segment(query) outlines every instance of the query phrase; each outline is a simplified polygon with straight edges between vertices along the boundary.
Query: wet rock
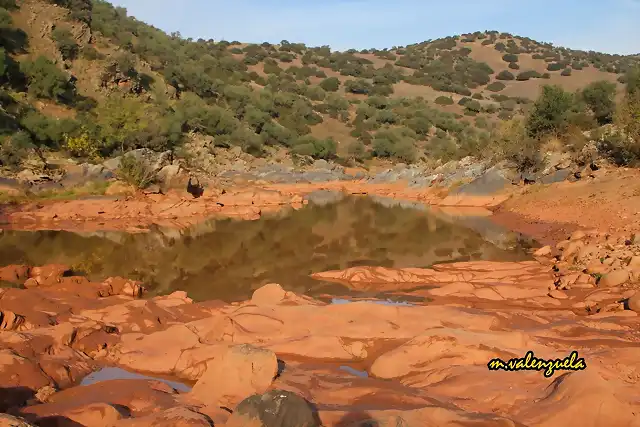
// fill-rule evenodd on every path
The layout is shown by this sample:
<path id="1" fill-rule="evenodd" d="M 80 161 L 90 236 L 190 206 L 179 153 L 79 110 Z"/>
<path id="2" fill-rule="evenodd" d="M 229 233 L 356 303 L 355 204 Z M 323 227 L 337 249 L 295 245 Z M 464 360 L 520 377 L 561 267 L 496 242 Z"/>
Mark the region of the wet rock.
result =
<path id="1" fill-rule="evenodd" d="M 623 284 L 627 282 L 630 278 L 630 272 L 626 269 L 622 269 L 618 270 L 615 270 L 605 274 L 599 282 L 599 286 L 604 288 L 615 287 Z"/>
<path id="2" fill-rule="evenodd" d="M 191 397 L 208 405 L 228 406 L 237 404 L 241 399 L 252 394 L 265 392 L 272 383 L 278 372 L 278 364 L 276 356 L 272 351 L 246 344 L 231 347 L 216 357 L 207 361 L 206 370 L 194 386 L 190 393 Z"/>
<path id="3" fill-rule="evenodd" d="M 227 427 L 321 427 L 321 422 L 308 401 L 292 392 L 283 390 L 275 390 L 251 396 L 240 402 L 225 425 Z"/>

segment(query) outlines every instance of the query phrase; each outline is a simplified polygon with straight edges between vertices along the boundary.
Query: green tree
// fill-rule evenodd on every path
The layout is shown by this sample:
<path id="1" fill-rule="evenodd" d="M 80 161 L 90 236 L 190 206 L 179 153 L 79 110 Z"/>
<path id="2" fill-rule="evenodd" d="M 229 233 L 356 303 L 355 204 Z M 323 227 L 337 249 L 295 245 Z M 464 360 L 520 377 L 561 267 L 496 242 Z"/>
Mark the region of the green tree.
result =
<path id="1" fill-rule="evenodd" d="M 580 96 L 592 113 L 600 126 L 612 122 L 615 109 L 616 84 L 611 82 L 602 80 L 594 82 L 588 85 L 580 92 Z"/>
<path id="2" fill-rule="evenodd" d="M 61 70 L 50 60 L 44 56 L 40 56 L 34 61 L 25 61 L 21 63 L 21 69 L 26 76 L 28 81 L 28 90 L 31 95 L 41 98 L 56 99 L 60 98 L 68 100 L 72 99 L 73 86 L 70 82 L 69 76 Z"/>
<path id="3" fill-rule="evenodd" d="M 320 87 L 324 90 L 328 92 L 335 92 L 339 89 L 340 85 L 340 81 L 338 78 L 334 77 L 329 77 L 325 79 L 320 83 Z"/>
<path id="4" fill-rule="evenodd" d="M 540 95 L 533 105 L 526 122 L 526 129 L 529 137 L 538 138 L 548 135 L 555 134 L 559 134 L 565 131 L 568 122 L 568 118 L 574 102 L 574 98 L 572 94 L 565 91 L 560 86 L 554 85 L 544 85 Z"/>

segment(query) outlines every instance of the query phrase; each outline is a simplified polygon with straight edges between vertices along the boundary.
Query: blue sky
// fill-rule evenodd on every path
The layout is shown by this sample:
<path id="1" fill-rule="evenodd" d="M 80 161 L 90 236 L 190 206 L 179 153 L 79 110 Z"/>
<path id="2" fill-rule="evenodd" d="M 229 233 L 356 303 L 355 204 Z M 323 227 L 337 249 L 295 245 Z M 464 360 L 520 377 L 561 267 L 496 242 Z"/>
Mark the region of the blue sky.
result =
<path id="1" fill-rule="evenodd" d="M 178 31 L 185 37 L 248 42 L 278 42 L 282 40 L 305 43 L 310 46 L 330 45 L 333 49 L 364 48 L 379 48 L 410 44 L 449 35 L 485 30 L 503 31 L 571 48 L 625 54 L 640 53 L 640 0 L 527 0 L 494 2 L 489 0 L 296 0 L 135 0 L 113 0 L 115 5 L 126 7 L 130 15 L 169 32 Z"/>

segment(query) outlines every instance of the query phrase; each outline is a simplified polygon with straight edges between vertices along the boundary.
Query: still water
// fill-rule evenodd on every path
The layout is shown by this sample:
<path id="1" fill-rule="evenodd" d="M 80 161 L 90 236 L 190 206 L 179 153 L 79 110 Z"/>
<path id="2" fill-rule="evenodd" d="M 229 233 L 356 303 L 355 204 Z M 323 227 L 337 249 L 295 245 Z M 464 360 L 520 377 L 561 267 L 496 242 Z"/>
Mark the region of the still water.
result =
<path id="1" fill-rule="evenodd" d="M 419 205 L 402 206 L 384 199 L 352 197 L 319 204 L 312 203 L 297 211 L 293 210 L 253 221 L 216 219 L 182 230 L 155 227 L 149 233 L 131 234 L 123 232 L 12 231 L 6 230 L 0 233 L 0 265 L 20 263 L 33 265 L 64 263 L 96 280 L 117 276 L 139 279 L 156 295 L 184 289 L 195 300 L 218 299 L 233 301 L 249 298 L 252 292 L 265 283 L 278 282 L 286 289 L 309 295 L 329 294 L 346 295 L 351 292 L 340 285 L 316 281 L 308 277 L 310 273 L 362 265 L 372 265 L 392 267 L 427 267 L 436 263 L 471 260 L 516 261 L 530 259 L 529 250 L 535 243 L 518 234 L 501 229 L 485 218 L 466 217 L 462 219 L 445 217 Z"/>

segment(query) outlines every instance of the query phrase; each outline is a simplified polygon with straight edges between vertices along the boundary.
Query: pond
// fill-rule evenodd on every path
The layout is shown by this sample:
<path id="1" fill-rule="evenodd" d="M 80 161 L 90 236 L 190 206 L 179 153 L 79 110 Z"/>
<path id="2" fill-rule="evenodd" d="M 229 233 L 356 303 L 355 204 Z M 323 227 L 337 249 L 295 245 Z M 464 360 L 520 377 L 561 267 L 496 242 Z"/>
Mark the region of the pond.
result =
<path id="1" fill-rule="evenodd" d="M 341 285 L 312 280 L 309 273 L 366 265 L 393 267 L 428 267 L 437 263 L 472 260 L 517 261 L 531 259 L 529 251 L 536 243 L 518 234 L 502 229 L 484 217 L 446 217 L 422 205 L 365 197 L 345 197 L 321 203 L 311 203 L 303 208 L 250 221 L 227 219 L 210 220 L 184 230 L 155 227 L 148 233 L 129 234 L 124 232 L 14 231 L 8 229 L 0 233 L 0 265 L 22 263 L 32 265 L 55 263 L 66 264 L 96 280 L 117 276 L 142 280 L 152 294 L 164 294 L 183 289 L 195 300 L 220 299 L 232 302 L 249 298 L 254 290 L 267 283 L 280 283 L 285 289 L 313 296 L 322 294 L 351 295 L 352 291 Z"/>

